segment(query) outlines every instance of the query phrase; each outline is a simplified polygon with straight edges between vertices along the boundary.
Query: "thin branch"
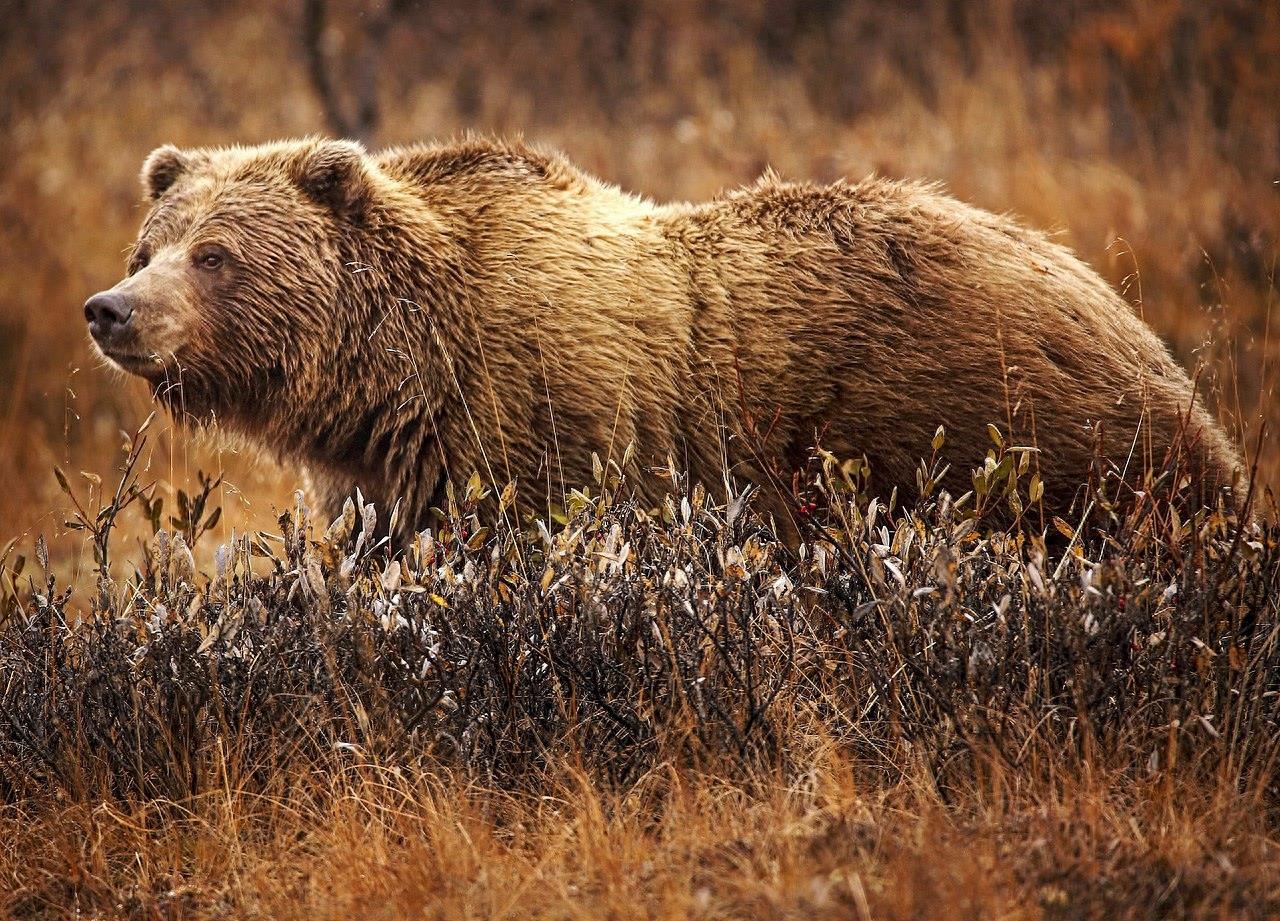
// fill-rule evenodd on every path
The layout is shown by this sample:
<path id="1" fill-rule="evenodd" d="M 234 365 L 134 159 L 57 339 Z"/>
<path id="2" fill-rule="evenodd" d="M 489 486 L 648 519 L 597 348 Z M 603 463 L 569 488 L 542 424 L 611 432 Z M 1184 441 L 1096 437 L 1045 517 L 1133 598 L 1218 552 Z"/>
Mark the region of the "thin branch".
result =
<path id="1" fill-rule="evenodd" d="M 304 0 L 302 28 L 303 47 L 305 52 L 310 80 L 323 109 L 331 131 L 337 135 L 345 137 L 353 135 L 352 126 L 344 114 L 329 73 L 322 46 L 327 4 L 324 0 Z"/>

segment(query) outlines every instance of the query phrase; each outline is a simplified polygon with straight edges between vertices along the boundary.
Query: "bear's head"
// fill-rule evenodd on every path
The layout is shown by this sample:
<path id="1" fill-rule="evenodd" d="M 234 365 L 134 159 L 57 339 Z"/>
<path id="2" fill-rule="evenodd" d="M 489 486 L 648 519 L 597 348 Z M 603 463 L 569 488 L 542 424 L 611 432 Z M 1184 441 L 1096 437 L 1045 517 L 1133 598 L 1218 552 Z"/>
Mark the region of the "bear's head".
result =
<path id="1" fill-rule="evenodd" d="M 219 416 L 250 423 L 273 405 L 309 397 L 298 389 L 322 376 L 318 370 L 335 361 L 341 340 L 359 332 L 342 313 L 352 302 L 353 273 L 358 272 L 365 226 L 377 202 L 378 171 L 358 143 L 313 139 L 246 148 L 182 150 L 171 146 L 160 147 L 147 158 L 140 176 L 149 210 L 128 260 L 126 277 L 114 287 L 90 297 L 83 308 L 91 337 L 101 354 L 119 368 L 147 379 L 178 419 L 202 423 Z"/>

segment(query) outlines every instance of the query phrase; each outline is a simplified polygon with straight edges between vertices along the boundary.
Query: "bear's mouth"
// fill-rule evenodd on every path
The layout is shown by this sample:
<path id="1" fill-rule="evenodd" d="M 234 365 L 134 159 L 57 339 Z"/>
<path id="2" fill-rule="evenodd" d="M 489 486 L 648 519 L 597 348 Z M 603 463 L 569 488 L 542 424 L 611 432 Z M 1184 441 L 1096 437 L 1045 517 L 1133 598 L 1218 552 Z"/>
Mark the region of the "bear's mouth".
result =
<path id="1" fill-rule="evenodd" d="M 163 373 L 163 361 L 153 353 L 143 353 L 103 349 L 102 353 L 107 359 L 125 371 L 139 376 L 150 377 Z"/>

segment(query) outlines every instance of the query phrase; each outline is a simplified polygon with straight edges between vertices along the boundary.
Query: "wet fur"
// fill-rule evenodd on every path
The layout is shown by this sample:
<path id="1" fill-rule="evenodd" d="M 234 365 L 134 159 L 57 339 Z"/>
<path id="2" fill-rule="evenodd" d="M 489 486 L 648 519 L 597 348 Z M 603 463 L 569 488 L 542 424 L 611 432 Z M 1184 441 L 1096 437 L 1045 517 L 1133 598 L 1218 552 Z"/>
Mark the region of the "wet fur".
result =
<path id="1" fill-rule="evenodd" d="M 158 394 L 182 417 L 223 422 L 305 466 L 328 514 L 357 486 L 384 505 L 402 499 L 407 524 L 424 527 L 448 477 L 464 479 L 474 471 L 499 486 L 514 478 L 532 507 L 592 480 L 592 453 L 617 459 L 634 442 L 632 481 L 644 499 L 655 502 L 667 484 L 649 469 L 671 456 L 697 479 L 716 485 L 725 474 L 764 484 L 804 460 L 821 432 L 823 447 L 841 457 L 868 457 L 875 487 L 914 493 L 916 468 L 939 423 L 947 427 L 951 490 L 962 493 L 990 446 L 986 425 L 995 423 L 1018 443 L 1036 443 L 1049 508 L 1065 509 L 1101 452 L 1131 473 L 1177 449 L 1210 486 L 1230 482 L 1240 466 L 1235 450 L 1158 338 L 1095 272 L 1041 234 L 948 197 L 934 187 L 877 178 L 823 186 L 785 183 L 772 176 L 704 204 L 655 205 L 584 174 L 561 157 L 514 143 L 479 140 L 366 154 L 351 143 L 308 140 L 248 148 L 155 152 L 144 169 L 144 185 L 154 202 L 138 246 L 182 248 L 201 235 L 216 237 L 237 255 L 234 281 L 203 296 L 188 284 L 182 305 L 153 292 L 149 310 L 185 316 L 188 340 L 151 373 Z M 774 513 L 785 516 L 785 503 L 766 488 Z"/>

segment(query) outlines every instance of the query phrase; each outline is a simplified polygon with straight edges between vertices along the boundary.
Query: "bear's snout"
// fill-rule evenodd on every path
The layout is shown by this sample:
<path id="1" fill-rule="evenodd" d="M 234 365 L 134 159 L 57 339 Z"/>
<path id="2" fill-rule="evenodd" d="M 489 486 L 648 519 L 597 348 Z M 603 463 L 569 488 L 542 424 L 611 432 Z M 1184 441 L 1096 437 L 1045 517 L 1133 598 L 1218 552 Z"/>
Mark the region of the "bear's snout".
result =
<path id="1" fill-rule="evenodd" d="M 129 299 L 126 295 L 113 291 L 106 291 L 94 295 L 87 300 L 84 307 L 85 318 L 92 336 L 97 343 L 106 350 L 118 344 L 132 317 L 133 309 Z"/>

